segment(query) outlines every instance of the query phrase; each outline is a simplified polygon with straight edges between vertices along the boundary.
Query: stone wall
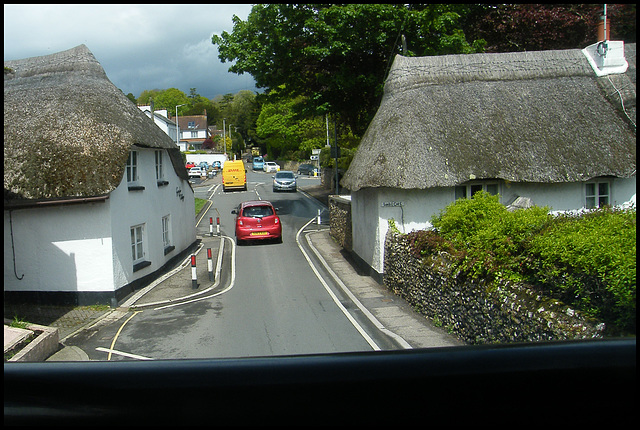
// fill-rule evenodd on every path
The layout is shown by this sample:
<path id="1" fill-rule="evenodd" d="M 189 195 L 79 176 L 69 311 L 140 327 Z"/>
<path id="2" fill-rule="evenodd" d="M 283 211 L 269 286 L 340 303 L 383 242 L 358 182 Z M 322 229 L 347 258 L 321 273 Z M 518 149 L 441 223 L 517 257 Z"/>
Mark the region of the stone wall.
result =
<path id="1" fill-rule="evenodd" d="M 352 234 L 351 211 L 351 200 L 343 196 L 331 195 L 329 197 L 330 225 L 330 235 L 346 250 L 350 252 L 352 251 Z"/>
<path id="2" fill-rule="evenodd" d="M 524 285 L 506 284 L 498 287 L 463 276 L 452 276 L 446 253 L 430 259 L 428 263 L 412 255 L 406 236 L 390 230 L 387 234 L 385 244 L 384 285 L 396 294 L 402 297 L 417 310 L 430 319 L 441 322 L 444 327 L 463 340 L 471 344 L 506 342 L 527 342 L 578 339 L 601 338 L 605 325 L 588 321 L 577 312 L 557 301 L 542 297 Z"/>

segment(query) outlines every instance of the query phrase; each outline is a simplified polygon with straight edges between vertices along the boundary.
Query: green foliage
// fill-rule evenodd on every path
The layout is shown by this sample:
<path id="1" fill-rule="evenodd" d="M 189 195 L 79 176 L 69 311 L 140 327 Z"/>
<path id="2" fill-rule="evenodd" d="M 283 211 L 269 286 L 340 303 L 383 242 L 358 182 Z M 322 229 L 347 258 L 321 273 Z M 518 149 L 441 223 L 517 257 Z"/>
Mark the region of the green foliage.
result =
<path id="1" fill-rule="evenodd" d="M 528 257 L 526 268 L 529 278 L 540 285 L 549 294 L 577 304 L 582 309 L 592 315 L 615 323 L 624 332 L 635 332 L 636 270 L 636 210 L 615 210 L 605 208 L 580 216 L 563 216 L 547 227 L 543 233 L 532 239 L 528 245 Z"/>
<path id="2" fill-rule="evenodd" d="M 350 126 L 355 134 L 362 135 L 378 107 L 388 67 L 396 54 L 400 53 L 402 48 L 401 35 L 405 35 L 408 50 L 405 55 L 431 55 L 473 52 L 479 45 L 469 45 L 458 21 L 469 8 L 464 5 L 341 4 L 259 4 L 254 6 L 246 21 L 233 17 L 233 31 L 212 36 L 212 41 L 218 48 L 220 60 L 233 62 L 228 71 L 239 74 L 248 73 L 252 75 L 258 87 L 270 90 L 286 85 L 288 99 L 303 96 L 309 115 L 314 116 L 330 113 L 338 115 L 342 123 Z"/>
<path id="3" fill-rule="evenodd" d="M 494 196 L 484 192 L 478 192 L 470 199 L 460 199 L 450 205 L 432 220 L 432 224 L 443 237 L 453 243 L 456 248 L 463 250 L 466 254 L 461 262 L 460 269 L 470 273 L 473 277 L 514 277 L 521 262 L 520 254 L 526 242 L 549 221 L 548 208 L 538 207 L 510 212 L 499 201 L 499 196 Z"/>
<path id="4" fill-rule="evenodd" d="M 636 210 L 624 210 L 600 209 L 583 215 L 554 217 L 548 214 L 548 208 L 535 207 L 511 212 L 499 203 L 499 197 L 482 192 L 474 195 L 472 199 L 459 199 L 431 219 L 436 231 L 409 232 L 408 236 L 415 256 L 429 257 L 443 250 L 451 255 L 458 273 L 491 281 L 511 280 L 525 282 L 540 290 L 541 294 L 554 298 L 606 323 L 610 334 L 635 334 L 636 267 Z"/>

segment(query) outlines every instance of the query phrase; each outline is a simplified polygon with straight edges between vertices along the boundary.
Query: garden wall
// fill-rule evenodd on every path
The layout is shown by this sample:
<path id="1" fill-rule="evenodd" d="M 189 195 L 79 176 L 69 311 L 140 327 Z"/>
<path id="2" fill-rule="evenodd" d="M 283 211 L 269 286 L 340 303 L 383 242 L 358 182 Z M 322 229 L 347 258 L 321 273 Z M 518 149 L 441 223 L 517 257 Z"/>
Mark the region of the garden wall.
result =
<path id="1" fill-rule="evenodd" d="M 429 259 L 418 258 L 411 254 L 410 245 L 405 236 L 389 229 L 385 242 L 384 281 L 385 286 L 404 299 L 425 316 L 437 322 L 464 341 L 473 344 L 505 342 L 531 342 L 576 339 L 601 338 L 605 325 L 585 320 L 579 313 L 557 301 L 545 298 L 523 285 L 507 284 L 497 287 L 463 276 L 453 276 L 450 263 L 444 253 Z"/>

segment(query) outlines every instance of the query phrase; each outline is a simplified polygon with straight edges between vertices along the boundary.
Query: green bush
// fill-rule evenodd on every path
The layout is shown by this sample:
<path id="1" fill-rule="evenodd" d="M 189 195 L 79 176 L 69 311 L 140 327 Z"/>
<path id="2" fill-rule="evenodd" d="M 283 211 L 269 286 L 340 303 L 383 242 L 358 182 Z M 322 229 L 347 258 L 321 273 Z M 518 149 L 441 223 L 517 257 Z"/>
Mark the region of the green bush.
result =
<path id="1" fill-rule="evenodd" d="M 481 191 L 469 199 L 460 199 L 450 205 L 431 220 L 436 231 L 411 232 L 408 237 L 415 255 L 427 257 L 445 250 L 455 259 L 454 267 L 458 272 L 472 277 L 498 281 L 508 279 L 527 282 L 543 294 L 558 300 L 606 323 L 609 334 L 635 334 L 636 262 L 636 229 L 635 210 L 613 210 L 609 208 L 593 211 L 583 215 L 552 217 L 547 207 L 534 207 L 510 212 L 499 201 L 499 197 Z"/>
<path id="2" fill-rule="evenodd" d="M 546 293 L 572 303 L 588 314 L 615 325 L 621 333 L 635 333 L 636 299 L 636 210 L 615 210 L 605 208 L 580 216 L 561 216 L 540 234 L 531 240 L 527 248 L 528 256 L 526 270 L 528 277 L 542 287 Z"/>
<path id="3" fill-rule="evenodd" d="M 493 279 L 506 277 L 519 279 L 519 268 L 522 264 L 522 251 L 527 241 L 547 224 L 551 218 L 546 207 L 536 207 L 509 212 L 499 201 L 499 196 L 494 196 L 484 192 L 475 193 L 472 199 L 460 199 L 450 205 L 437 216 L 432 219 L 432 223 L 440 235 L 451 242 L 458 250 L 463 252 L 459 268 L 474 277 L 488 277 Z"/>

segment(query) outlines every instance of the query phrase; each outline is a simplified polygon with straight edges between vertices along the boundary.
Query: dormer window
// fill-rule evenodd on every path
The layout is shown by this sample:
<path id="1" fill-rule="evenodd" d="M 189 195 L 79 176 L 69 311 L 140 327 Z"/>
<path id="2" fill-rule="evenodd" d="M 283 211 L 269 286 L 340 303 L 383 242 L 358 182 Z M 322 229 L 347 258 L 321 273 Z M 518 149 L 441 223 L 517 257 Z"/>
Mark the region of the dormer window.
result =
<path id="1" fill-rule="evenodd" d="M 196 121 L 189 121 L 188 124 L 188 128 L 194 128 L 196 127 L 195 122 Z"/>

